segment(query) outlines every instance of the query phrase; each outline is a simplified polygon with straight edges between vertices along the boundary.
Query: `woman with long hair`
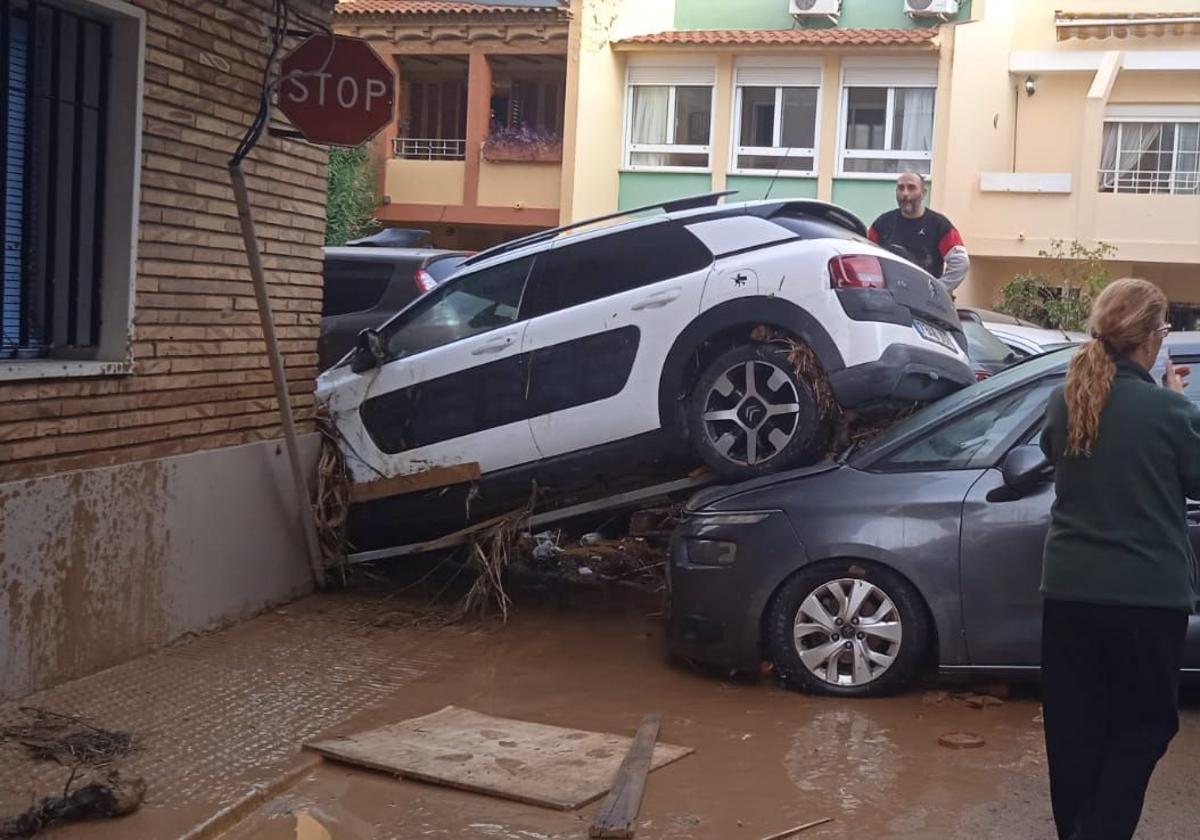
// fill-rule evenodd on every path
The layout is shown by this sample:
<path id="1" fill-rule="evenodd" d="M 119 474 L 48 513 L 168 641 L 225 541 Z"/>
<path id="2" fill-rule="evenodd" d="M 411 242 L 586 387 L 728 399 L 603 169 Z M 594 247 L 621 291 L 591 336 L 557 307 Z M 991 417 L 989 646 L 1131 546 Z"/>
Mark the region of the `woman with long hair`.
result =
<path id="1" fill-rule="evenodd" d="M 1161 387 L 1149 374 L 1168 331 L 1166 298 L 1158 288 L 1140 279 L 1121 279 L 1105 288 L 1093 305 L 1090 322 L 1091 338 L 1072 359 L 1065 385 L 1051 396 L 1041 446 L 1055 469 L 1056 498 L 1045 549 L 1043 575 L 1042 693 L 1052 806 L 1060 840 L 1128 840 L 1136 829 L 1150 776 L 1178 728 L 1179 673 L 1188 619 L 1198 599 L 1195 560 L 1188 533 L 1187 498 L 1200 498 L 1200 413 L 1183 394 L 1186 370 L 1169 365 Z"/>

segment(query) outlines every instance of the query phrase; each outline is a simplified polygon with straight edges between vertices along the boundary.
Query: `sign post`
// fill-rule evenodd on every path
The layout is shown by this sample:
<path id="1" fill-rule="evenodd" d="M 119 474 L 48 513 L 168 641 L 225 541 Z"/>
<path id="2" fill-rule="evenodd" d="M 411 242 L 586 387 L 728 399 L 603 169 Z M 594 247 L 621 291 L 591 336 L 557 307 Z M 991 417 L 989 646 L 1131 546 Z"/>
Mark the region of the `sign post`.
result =
<path id="1" fill-rule="evenodd" d="M 322 33 L 311 36 L 284 58 L 281 64 L 279 108 L 309 142 L 325 145 L 358 146 L 372 137 L 393 119 L 395 79 L 390 69 L 364 40 Z M 241 164 L 259 137 L 253 130 L 228 165 L 272 374 L 295 490 L 303 514 L 301 522 L 315 586 L 324 586 L 325 570 L 314 518 L 312 500 L 299 452 L 285 370 L 276 335 L 273 316 L 244 174 Z"/>

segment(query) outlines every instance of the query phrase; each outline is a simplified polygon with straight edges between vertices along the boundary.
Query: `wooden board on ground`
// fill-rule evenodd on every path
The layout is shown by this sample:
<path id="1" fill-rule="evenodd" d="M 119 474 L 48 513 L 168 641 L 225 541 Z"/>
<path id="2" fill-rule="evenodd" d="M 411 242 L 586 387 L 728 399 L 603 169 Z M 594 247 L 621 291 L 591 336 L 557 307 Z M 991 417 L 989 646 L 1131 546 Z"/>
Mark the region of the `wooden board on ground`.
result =
<path id="1" fill-rule="evenodd" d="M 414 779 L 546 807 L 570 811 L 604 796 L 633 740 L 622 736 L 571 729 L 489 716 L 450 705 L 432 714 L 358 734 L 304 745 L 329 758 Z M 690 748 L 661 744 L 654 747 L 650 768 L 657 769 L 692 753 Z"/>
<path id="2" fill-rule="evenodd" d="M 389 497 L 397 495 L 479 480 L 482 472 L 477 462 L 446 466 L 437 466 L 414 473 L 352 484 L 350 494 L 351 503 L 360 503 Z"/>
<path id="3" fill-rule="evenodd" d="M 589 832 L 590 838 L 632 838 L 634 834 L 633 823 L 637 816 L 640 805 L 661 719 L 659 714 L 651 714 L 644 719 L 635 736 L 633 742 L 618 771 L 612 787 L 594 820 Z"/>

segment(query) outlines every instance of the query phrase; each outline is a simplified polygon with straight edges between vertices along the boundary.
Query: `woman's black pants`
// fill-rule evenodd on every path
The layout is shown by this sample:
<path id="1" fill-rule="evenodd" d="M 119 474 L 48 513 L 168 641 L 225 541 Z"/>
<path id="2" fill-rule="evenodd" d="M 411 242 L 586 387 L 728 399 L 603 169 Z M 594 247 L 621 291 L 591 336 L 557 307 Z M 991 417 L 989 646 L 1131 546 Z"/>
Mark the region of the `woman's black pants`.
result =
<path id="1" fill-rule="evenodd" d="M 1060 840 L 1130 840 L 1141 816 L 1145 792 L 1154 769 L 1177 730 L 1179 676 L 1188 617 L 1184 611 L 1149 607 L 1095 605 L 1054 599 L 1044 600 L 1042 650 L 1042 694 L 1053 813 Z"/>

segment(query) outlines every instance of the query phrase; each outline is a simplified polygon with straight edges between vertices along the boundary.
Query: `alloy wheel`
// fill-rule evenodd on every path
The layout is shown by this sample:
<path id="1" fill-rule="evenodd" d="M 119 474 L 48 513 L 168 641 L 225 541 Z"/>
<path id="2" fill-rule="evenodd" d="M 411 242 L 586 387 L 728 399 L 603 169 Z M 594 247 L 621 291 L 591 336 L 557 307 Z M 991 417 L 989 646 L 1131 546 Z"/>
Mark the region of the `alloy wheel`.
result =
<path id="1" fill-rule="evenodd" d="M 877 680 L 894 664 L 904 636 L 901 618 L 891 598 L 878 586 L 859 578 L 842 578 L 822 584 L 802 601 L 794 621 L 793 640 L 800 659 L 806 669 L 819 679 L 837 686 L 861 686 Z"/>
<path id="2" fill-rule="evenodd" d="M 721 456 L 736 464 L 747 466 L 762 464 L 779 454 L 797 434 L 801 409 L 799 395 L 791 377 L 782 368 L 770 362 L 758 360 L 738 363 L 719 376 L 706 394 L 702 417 L 710 444 Z"/>

